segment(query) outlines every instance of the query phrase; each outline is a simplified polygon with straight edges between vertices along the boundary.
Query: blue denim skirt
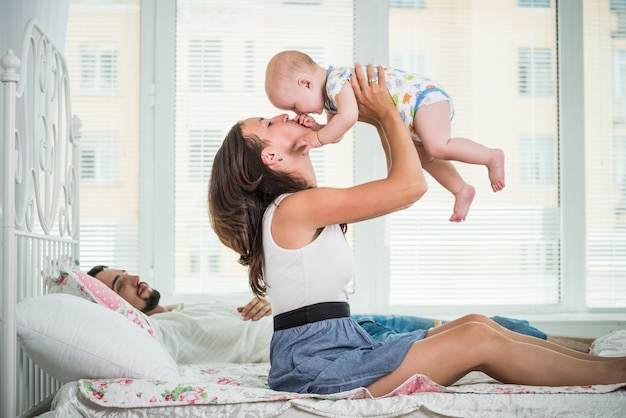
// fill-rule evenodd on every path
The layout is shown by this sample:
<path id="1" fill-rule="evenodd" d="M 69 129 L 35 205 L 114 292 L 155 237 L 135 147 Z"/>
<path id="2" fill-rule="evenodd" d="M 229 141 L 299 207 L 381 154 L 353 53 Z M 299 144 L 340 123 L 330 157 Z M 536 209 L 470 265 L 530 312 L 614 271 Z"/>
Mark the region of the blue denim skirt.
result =
<path id="1" fill-rule="evenodd" d="M 397 368 L 403 360 L 413 343 L 424 338 L 427 331 L 423 330 L 407 333 L 388 342 L 382 343 L 374 341 L 367 332 L 349 317 L 324 320 L 273 332 L 270 350 L 270 359 L 271 365 L 268 380 L 269 387 L 274 390 L 302 393 L 331 394 L 367 386 Z"/>

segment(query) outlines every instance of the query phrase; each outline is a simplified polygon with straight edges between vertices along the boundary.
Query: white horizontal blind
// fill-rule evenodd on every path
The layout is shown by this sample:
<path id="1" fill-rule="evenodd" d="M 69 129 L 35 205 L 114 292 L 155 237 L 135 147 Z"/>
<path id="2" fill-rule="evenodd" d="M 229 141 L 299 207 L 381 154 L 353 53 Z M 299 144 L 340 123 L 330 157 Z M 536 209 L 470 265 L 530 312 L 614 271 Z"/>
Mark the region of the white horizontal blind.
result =
<path id="1" fill-rule="evenodd" d="M 280 50 L 297 49 L 307 53 L 322 65 L 350 65 L 354 62 L 353 33 L 354 29 L 353 4 L 351 0 L 324 1 L 318 0 L 297 1 L 293 0 L 234 0 L 228 1 L 178 0 L 176 15 L 176 107 L 175 124 L 176 136 L 175 165 L 175 293 L 215 293 L 248 290 L 246 270 L 236 263 L 237 255 L 221 244 L 210 227 L 206 202 L 208 183 L 213 156 L 230 127 L 239 120 L 256 116 L 271 117 L 284 112 L 271 107 L 264 91 L 265 66 L 270 57 Z M 348 133 L 340 143 L 311 151 L 320 185 L 346 186 L 353 183 L 352 133 Z M 324 123 L 325 115 L 317 119 Z"/>
<path id="2" fill-rule="evenodd" d="M 584 5 L 585 97 L 585 146 L 587 253 L 587 304 L 592 307 L 626 307 L 626 1 L 608 0 L 586 0 Z"/>
<path id="3" fill-rule="evenodd" d="M 139 55 L 140 0 L 94 1 L 71 0 L 65 49 L 69 68 L 73 110 L 82 121 L 80 149 L 81 170 L 80 185 L 80 210 L 81 268 L 87 270 L 97 263 L 138 272 L 139 244 L 138 240 L 139 154 Z"/>
<path id="4" fill-rule="evenodd" d="M 390 305 L 512 305 L 557 304 L 560 300 L 560 228 L 558 186 L 558 130 L 556 68 L 556 22 L 554 1 L 512 1 L 478 0 L 473 1 L 440 0 L 436 1 L 391 1 L 389 13 L 390 63 L 414 72 L 421 72 L 442 84 L 453 98 L 456 113 L 452 125 L 452 135 L 469 138 L 487 146 L 502 148 L 506 154 L 506 189 L 497 193 L 492 193 L 486 167 L 455 163 L 460 175 L 476 188 L 476 196 L 465 223 L 455 224 L 448 222 L 454 203 L 454 196 L 428 176 L 429 189 L 424 198 L 410 209 L 390 215 Z"/>

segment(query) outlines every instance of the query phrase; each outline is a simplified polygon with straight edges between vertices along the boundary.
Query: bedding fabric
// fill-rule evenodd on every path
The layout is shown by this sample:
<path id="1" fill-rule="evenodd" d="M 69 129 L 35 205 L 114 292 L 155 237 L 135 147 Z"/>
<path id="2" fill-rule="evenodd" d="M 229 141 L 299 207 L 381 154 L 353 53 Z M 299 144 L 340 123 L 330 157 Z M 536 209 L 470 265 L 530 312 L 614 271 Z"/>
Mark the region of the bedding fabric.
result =
<path id="1" fill-rule="evenodd" d="M 431 417 L 504 417 L 513 416 L 552 417 L 556 416 L 579 417 L 599 416 L 606 418 L 626 416 L 626 385 L 600 385 L 580 387 L 539 387 L 501 384 L 480 373 L 472 373 L 453 386 L 441 387 L 424 376 L 417 375 L 410 379 L 398 390 L 386 397 L 372 399 L 364 388 L 332 395 L 318 395 L 271 391 L 266 384 L 269 364 L 216 364 L 185 366 L 180 369 L 181 379 L 177 382 L 124 379 L 84 379 L 64 386 L 53 400 L 52 409 L 45 417 L 146 417 L 150 416 L 185 417 L 266 417 L 289 416 L 289 412 L 304 411 L 311 416 L 342 417 L 396 417 L 400 416 Z"/>
<path id="2" fill-rule="evenodd" d="M 64 385 L 54 398 L 51 411 L 42 416 L 46 418 L 89 417 L 97 418 L 166 417 L 309 417 L 313 416 L 336 417 L 470 417 L 491 418 L 514 417 L 582 417 L 623 418 L 626 414 L 626 384 L 567 387 L 541 387 L 502 384 L 481 373 L 471 373 L 452 386 L 444 387 L 436 384 L 424 376 L 416 375 L 387 397 L 372 399 L 364 388 L 332 395 L 318 395 L 271 391 L 267 385 L 268 363 L 254 364 L 214 364 L 181 367 L 178 381 L 121 379 L 85 379 Z M 626 332 L 618 331 L 595 341 L 593 351 L 598 352 L 619 346 L 626 347 Z"/>
<path id="3" fill-rule="evenodd" d="M 269 338 L 273 330 L 272 317 L 264 317 L 257 321 L 247 321 L 242 319 L 241 314 L 234 309 L 232 304 L 218 301 L 195 304 L 181 304 L 168 306 L 169 312 L 153 314 L 149 319 L 159 340 L 175 360 L 178 365 L 201 364 L 212 362 L 269 362 Z"/>

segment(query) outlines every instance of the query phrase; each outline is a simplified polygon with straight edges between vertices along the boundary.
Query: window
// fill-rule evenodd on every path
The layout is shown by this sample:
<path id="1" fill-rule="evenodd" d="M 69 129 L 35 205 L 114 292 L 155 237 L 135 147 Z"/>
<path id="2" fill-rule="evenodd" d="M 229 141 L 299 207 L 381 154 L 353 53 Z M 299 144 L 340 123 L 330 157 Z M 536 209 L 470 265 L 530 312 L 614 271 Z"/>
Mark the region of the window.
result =
<path id="1" fill-rule="evenodd" d="M 221 46 L 221 41 L 207 39 L 205 40 L 191 40 L 189 43 L 189 51 L 187 56 L 189 57 L 188 74 L 189 84 L 191 89 L 195 89 L 199 92 L 218 89 L 222 85 L 221 80 L 222 75 Z"/>
<path id="2" fill-rule="evenodd" d="M 83 47 L 80 56 L 80 82 L 81 92 L 98 93 L 109 92 L 115 90 L 117 85 L 117 52 L 109 48 Z"/>
<path id="3" fill-rule="evenodd" d="M 82 122 L 80 144 L 80 235 L 81 269 L 87 270 L 97 263 L 138 272 L 140 259 L 139 216 L 139 109 L 140 52 L 139 48 L 140 0 L 92 1 L 70 0 L 65 50 L 72 90 L 72 108 Z M 144 240 L 143 248 L 149 247 Z"/>
<path id="4" fill-rule="evenodd" d="M 408 209 L 389 215 L 389 306 L 398 308 L 403 306 L 446 307 L 509 305 L 558 304 L 560 300 L 560 225 L 555 146 L 550 139 L 558 136 L 557 98 L 551 86 L 556 71 L 550 59 L 556 47 L 556 21 L 553 9 L 541 14 L 530 14 L 506 2 L 447 2 L 438 2 L 438 9 L 389 11 L 389 49 L 395 62 L 403 63 L 396 57 L 412 57 L 403 62 L 427 63 L 425 75 L 441 83 L 452 97 L 456 111 L 452 124 L 452 135 L 469 138 L 487 146 L 503 148 L 507 156 L 507 187 L 503 192 L 492 193 L 485 167 L 454 163 L 464 180 L 476 187 L 476 196 L 465 223 L 452 225 L 448 220 L 454 206 L 454 196 L 428 176 L 429 189 L 422 200 Z M 469 21 L 466 16 L 487 8 L 504 20 L 516 23 L 509 36 L 487 15 Z M 533 47 L 518 49 L 520 43 Z M 516 67 L 520 72 L 519 80 L 515 79 Z"/>
<path id="5" fill-rule="evenodd" d="M 81 221 L 80 231 L 81 241 L 81 253 L 80 264 L 82 270 L 87 271 L 91 268 L 97 265 L 107 265 L 113 268 L 120 268 L 125 269 L 130 272 L 138 271 L 138 261 L 135 248 L 138 237 L 134 234 L 129 235 L 128 232 L 136 230 L 132 225 L 112 223 L 91 223 L 88 221 Z"/>
<path id="6" fill-rule="evenodd" d="M 614 149 L 613 154 L 615 157 L 613 182 L 614 181 L 617 186 L 618 185 L 619 194 L 625 197 L 626 187 L 626 137 L 616 137 L 613 141 Z"/>
<path id="7" fill-rule="evenodd" d="M 615 210 L 615 216 L 617 217 L 619 228 L 622 229 L 626 228 L 626 137 L 620 137 L 622 136 L 614 138 L 613 144 L 614 148 L 613 155 L 615 156 L 613 181 L 615 185 L 616 197 L 617 204 Z"/>
<path id="8" fill-rule="evenodd" d="M 211 131 L 191 131 L 189 134 L 189 148 L 187 152 L 188 157 L 189 181 L 194 181 L 206 184 L 210 176 L 210 167 L 218 145 L 222 139 L 222 132 L 215 130 Z"/>
<path id="9" fill-rule="evenodd" d="M 66 49 L 71 74 L 80 74 L 82 49 L 116 51 L 116 91 L 96 100 L 84 94 L 74 98 L 74 108 L 83 121 L 85 175 L 93 180 L 81 182 L 82 259 L 132 269 L 135 262 L 143 275 L 155 269 L 154 281 L 165 297 L 191 301 L 206 298 L 206 294 L 248 293 L 246 272 L 232 252 L 218 242 L 208 223 L 206 194 L 212 156 L 232 124 L 248 116 L 270 116 L 280 113 L 266 101 L 263 82 L 266 61 L 280 49 L 301 49 L 323 65 L 349 65 L 367 49 L 377 60 L 426 75 L 441 83 L 451 95 L 456 109 L 451 134 L 468 137 L 488 146 L 506 149 L 507 189 L 493 194 L 484 167 L 454 164 L 466 181 L 478 190 L 467 221 L 458 225 L 447 222 L 454 203 L 453 195 L 428 177 L 429 193 L 414 207 L 387 217 L 350 226 L 348 239 L 355 251 L 358 271 L 350 292 L 354 310 L 453 316 L 471 310 L 526 313 L 575 312 L 625 312 L 626 302 L 625 138 L 623 76 L 624 39 L 618 36 L 623 1 L 595 0 L 551 2 L 436 1 L 389 2 L 388 16 L 354 1 L 298 5 L 277 2 L 271 9 L 254 0 L 209 1 L 193 0 L 157 3 L 152 0 L 121 0 L 109 5 L 72 1 Z M 369 179 L 383 168 L 374 139 L 357 127 L 357 139 L 351 132 L 339 143 L 312 152 L 320 185 L 346 186 Z M 154 135 L 145 133 L 139 148 L 139 120 L 154 114 Z M 147 37 L 156 36 L 157 41 L 140 55 L 138 37 L 141 26 Z M 163 59 L 139 63 L 139 56 L 155 52 L 172 54 Z M 585 75 L 560 91 L 558 82 L 578 71 Z M 115 178 L 101 183 L 108 158 L 115 167 Z M 562 135 L 562 128 L 572 126 L 572 108 L 582 127 Z M 139 7 L 157 16 L 154 21 L 139 22 Z M 388 43 L 362 41 L 363 26 L 376 39 L 388 39 Z M 569 59 L 556 46 L 569 40 Z M 115 139 L 116 146 L 100 148 L 100 143 Z M 499 17 L 498 22 L 481 12 L 488 9 Z M 584 99 L 571 93 L 584 85 Z M 302 25 L 302 8 L 306 8 L 307 26 Z M 572 29 L 564 37 L 556 34 L 565 27 Z M 583 28 L 575 27 L 576 18 L 583 18 Z M 503 30 L 501 21 L 514 22 Z"/>
<path id="10" fill-rule="evenodd" d="M 626 49 L 618 49 L 613 50 L 612 63 L 612 85 L 614 104 L 616 107 L 616 118 L 615 122 L 624 123 L 626 122 Z"/>
<path id="11" fill-rule="evenodd" d="M 533 49 L 523 48 L 518 51 L 519 71 L 519 90 L 520 94 L 528 96 L 550 96 L 552 93 L 552 78 L 554 70 L 551 61 L 551 51 L 547 49 Z"/>
<path id="12" fill-rule="evenodd" d="M 425 8 L 426 0 L 389 0 L 389 7 L 392 8 L 417 9 L 421 9 Z"/>
<path id="13" fill-rule="evenodd" d="M 283 49 L 300 49 L 322 65 L 350 65 L 353 61 L 353 2 L 349 0 L 334 1 L 331 7 L 316 2 L 286 2 L 269 8 L 254 0 L 236 0 L 220 4 L 219 9 L 202 0 L 179 0 L 176 5 L 176 42 L 175 123 L 176 137 L 174 178 L 174 258 L 175 292 L 181 294 L 202 292 L 227 293 L 237 289 L 244 292 L 247 287 L 246 270 L 237 264 L 235 254 L 218 241 L 209 224 L 206 203 L 207 189 L 213 156 L 227 132 L 236 121 L 253 116 L 269 117 L 285 112 L 272 107 L 266 97 L 264 87 L 265 67 L 271 56 Z M 311 153 L 318 172 L 318 183 L 327 182 L 349 184 L 353 182 L 353 136 L 349 132 L 340 143 Z M 305 26 L 301 13 L 305 3 L 307 8 Z M 314 115 L 322 123 L 326 116 Z M 278 17 L 281 21 L 280 25 L 275 24 Z"/>
<path id="14" fill-rule="evenodd" d="M 625 117 L 626 93 L 626 84 L 625 58 L 626 44 L 623 36 L 615 36 L 615 12 L 619 18 L 618 25 L 620 34 L 626 33 L 622 31 L 626 2 L 613 0 L 609 2 L 597 0 L 584 3 L 584 10 L 585 114 L 584 164 L 585 170 L 587 259 L 586 290 L 585 304 L 594 308 L 613 308 L 626 306 L 626 231 L 624 171 L 626 166 L 625 155 L 626 121 Z"/>
<path id="15" fill-rule="evenodd" d="M 626 37 L 626 1 L 622 0 L 610 0 L 610 10 L 616 15 L 617 19 L 617 27 L 613 29 L 617 29 L 612 32 L 612 37 L 617 38 L 622 38 Z"/>
<path id="16" fill-rule="evenodd" d="M 403 69 L 403 70 L 419 74 L 427 74 L 425 58 L 424 54 L 417 51 L 395 51 L 391 50 L 390 55 L 390 66 L 397 68 Z"/>
<path id="17" fill-rule="evenodd" d="M 523 8 L 549 8 L 550 6 L 550 0 L 518 0 L 518 7 Z"/>
<path id="18" fill-rule="evenodd" d="M 88 134 L 82 137 L 80 143 L 80 168 L 81 184 L 112 184 L 115 180 L 117 171 L 115 153 L 116 155 L 117 138 L 106 135 Z"/>
<path id="19" fill-rule="evenodd" d="M 543 185 L 556 186 L 555 181 L 555 173 L 556 161 L 554 149 L 554 141 L 550 138 L 540 137 L 520 138 L 519 154 L 520 156 L 520 184 L 526 186 L 534 186 Z"/>
<path id="20" fill-rule="evenodd" d="M 283 0 L 284 5 L 320 5 L 320 0 Z"/>

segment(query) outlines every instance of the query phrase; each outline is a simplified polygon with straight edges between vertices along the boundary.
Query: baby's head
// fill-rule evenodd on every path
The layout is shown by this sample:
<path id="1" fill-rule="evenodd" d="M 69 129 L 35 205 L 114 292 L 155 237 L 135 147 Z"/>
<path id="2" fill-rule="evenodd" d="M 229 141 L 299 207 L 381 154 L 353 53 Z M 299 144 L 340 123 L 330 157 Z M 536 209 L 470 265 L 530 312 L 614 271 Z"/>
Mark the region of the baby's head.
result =
<path id="1" fill-rule="evenodd" d="M 298 86 L 299 79 L 303 76 L 311 76 L 316 72 L 317 65 L 307 54 L 293 50 L 286 50 L 278 53 L 271 58 L 266 68 L 265 85 L 266 94 L 271 103 L 279 109 L 290 110 L 296 110 L 290 108 L 292 104 L 294 95 L 294 91 Z"/>

